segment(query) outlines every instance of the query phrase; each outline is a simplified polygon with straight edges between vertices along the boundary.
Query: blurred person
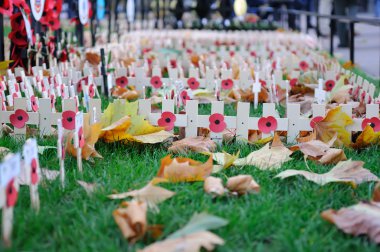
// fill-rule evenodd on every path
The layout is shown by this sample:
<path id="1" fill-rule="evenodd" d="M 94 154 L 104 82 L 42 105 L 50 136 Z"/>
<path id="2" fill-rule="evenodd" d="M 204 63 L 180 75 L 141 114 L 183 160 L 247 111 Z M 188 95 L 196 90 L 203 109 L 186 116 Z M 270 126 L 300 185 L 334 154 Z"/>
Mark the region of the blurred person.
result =
<path id="1" fill-rule="evenodd" d="M 380 0 L 375 0 L 375 17 L 376 17 L 380 18 Z"/>
<path id="2" fill-rule="evenodd" d="M 319 14 L 327 15 L 331 15 L 332 14 L 333 6 L 333 0 L 320 0 L 318 10 Z M 330 19 L 326 18 L 319 18 L 319 31 L 318 31 L 321 36 L 328 36 L 328 35 L 330 32 Z"/>
<path id="3" fill-rule="evenodd" d="M 358 9 L 358 0 L 334 0 L 334 11 L 336 15 L 346 16 L 351 17 L 356 17 L 356 16 Z M 340 43 L 339 43 L 338 47 L 343 48 L 345 48 L 349 46 L 349 41 L 348 24 L 340 22 L 337 22 L 337 32 L 339 39 Z"/>

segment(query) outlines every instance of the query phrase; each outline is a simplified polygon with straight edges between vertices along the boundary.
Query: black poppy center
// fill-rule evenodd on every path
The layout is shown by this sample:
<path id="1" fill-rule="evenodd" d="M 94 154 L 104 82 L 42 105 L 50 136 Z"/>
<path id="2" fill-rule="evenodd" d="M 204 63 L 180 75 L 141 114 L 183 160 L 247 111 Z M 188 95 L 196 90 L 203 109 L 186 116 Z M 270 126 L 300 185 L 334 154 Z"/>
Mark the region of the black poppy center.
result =
<path id="1" fill-rule="evenodd" d="M 16 118 L 20 121 L 24 120 L 23 119 L 23 115 L 22 117 L 21 115 Z"/>
<path id="2" fill-rule="evenodd" d="M 13 193 L 13 188 L 11 187 L 8 188 L 8 193 L 11 194 Z"/>
<path id="3" fill-rule="evenodd" d="M 166 118 L 165 121 L 165 122 L 170 123 L 171 121 L 171 119 L 170 118 Z"/>
<path id="4" fill-rule="evenodd" d="M 271 127 L 271 122 L 267 122 L 266 125 L 267 127 Z"/>
<path id="5" fill-rule="evenodd" d="M 215 124 L 217 125 L 220 124 L 220 120 L 215 120 Z"/>
<path id="6" fill-rule="evenodd" d="M 373 128 L 375 128 L 376 124 L 375 126 L 375 123 L 371 122 L 369 125 Z"/>
<path id="7" fill-rule="evenodd" d="M 67 120 L 68 122 L 72 122 L 73 120 L 73 118 L 72 117 L 68 117 Z"/>
<path id="8" fill-rule="evenodd" d="M 225 82 L 224 85 L 227 86 L 228 86 L 228 82 Z"/>
<path id="9" fill-rule="evenodd" d="M 49 23 L 50 25 L 54 25 L 54 20 L 50 20 Z"/>

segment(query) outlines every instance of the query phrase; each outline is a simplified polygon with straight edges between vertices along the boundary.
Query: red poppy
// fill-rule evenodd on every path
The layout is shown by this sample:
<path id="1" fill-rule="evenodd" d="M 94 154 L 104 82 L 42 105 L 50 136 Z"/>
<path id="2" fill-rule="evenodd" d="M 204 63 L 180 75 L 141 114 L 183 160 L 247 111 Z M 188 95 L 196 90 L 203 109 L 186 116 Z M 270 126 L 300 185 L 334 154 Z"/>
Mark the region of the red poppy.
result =
<path id="1" fill-rule="evenodd" d="M 162 87 L 162 82 L 160 77 L 158 76 L 153 76 L 150 81 L 150 83 L 153 87 L 157 89 Z"/>
<path id="2" fill-rule="evenodd" d="M 298 79 L 296 78 L 292 78 L 289 83 L 290 87 L 295 87 L 298 83 Z"/>
<path id="3" fill-rule="evenodd" d="M 234 57 L 235 53 L 234 51 L 230 51 L 229 53 L 230 57 Z"/>
<path id="4" fill-rule="evenodd" d="M 321 116 L 317 116 L 317 117 L 312 118 L 310 122 L 310 127 L 314 129 L 316 124 L 324 119 L 325 118 Z"/>
<path id="5" fill-rule="evenodd" d="M 73 111 L 67 110 L 69 111 L 64 111 L 62 114 L 62 125 L 64 129 L 70 130 L 74 130 L 75 128 L 75 119 L 76 113 Z"/>
<path id="6" fill-rule="evenodd" d="M 13 0 L 13 4 L 17 7 L 21 9 L 21 8 L 24 9 L 25 13 L 28 14 L 30 13 L 30 9 L 28 5 L 25 0 Z"/>
<path id="7" fill-rule="evenodd" d="M 90 98 L 93 98 L 95 95 L 95 89 L 93 84 L 92 83 L 89 87 L 89 94 Z"/>
<path id="8" fill-rule="evenodd" d="M 180 93 L 180 97 L 183 104 L 186 105 L 186 101 L 188 100 L 192 100 L 191 99 L 186 90 L 184 90 Z"/>
<path id="9" fill-rule="evenodd" d="M 60 61 L 62 62 L 66 62 L 68 59 L 68 57 L 66 49 L 63 49 L 60 55 Z"/>
<path id="10" fill-rule="evenodd" d="M 118 87 L 125 88 L 128 84 L 128 78 L 124 76 L 120 77 L 119 76 L 116 80 L 116 84 Z"/>
<path id="11" fill-rule="evenodd" d="M 266 81 L 265 81 L 261 79 L 259 81 L 262 87 L 266 87 Z"/>
<path id="12" fill-rule="evenodd" d="M 333 80 L 327 80 L 325 83 L 325 88 L 327 91 L 331 91 L 334 87 L 335 85 L 335 81 Z"/>
<path id="13" fill-rule="evenodd" d="M 29 120 L 29 116 L 28 116 L 27 112 L 21 109 L 17 109 L 14 114 L 11 114 L 9 118 L 10 118 L 10 123 L 15 127 L 20 129 L 24 127 L 25 127 L 26 122 Z"/>
<path id="14" fill-rule="evenodd" d="M 31 105 L 31 107 L 34 112 L 37 112 L 38 110 L 37 98 L 33 95 L 30 97 Z"/>
<path id="15" fill-rule="evenodd" d="M 64 97 L 65 95 L 65 85 L 63 84 L 61 84 L 60 87 L 61 96 Z"/>
<path id="16" fill-rule="evenodd" d="M 55 108 L 55 106 L 56 98 L 54 94 L 51 94 L 50 96 L 51 104 L 51 108 Z"/>
<path id="17" fill-rule="evenodd" d="M 12 0 L 4 0 L 2 5 L 0 7 L 0 12 L 2 15 L 6 15 L 8 16 L 12 15 L 13 9 L 13 5 Z"/>
<path id="18" fill-rule="evenodd" d="M 274 61 L 272 63 L 272 69 L 276 69 L 277 63 L 278 62 Z"/>
<path id="19" fill-rule="evenodd" d="M 254 57 L 258 57 L 257 56 L 255 51 L 251 51 L 250 54 L 250 56 Z"/>
<path id="20" fill-rule="evenodd" d="M 12 179 L 12 180 L 8 182 L 8 184 L 6 188 L 6 201 L 7 207 L 12 207 L 16 204 L 18 196 L 18 193 L 14 185 L 14 179 Z"/>
<path id="21" fill-rule="evenodd" d="M 196 78 L 192 77 L 188 79 L 187 82 L 187 83 L 190 88 L 190 89 L 194 90 L 198 89 L 200 84 L 197 80 Z"/>
<path id="22" fill-rule="evenodd" d="M 299 64 L 299 68 L 304 72 L 308 70 L 309 66 L 307 62 L 305 61 L 301 61 Z"/>
<path id="23" fill-rule="evenodd" d="M 186 51 L 188 54 L 192 54 L 194 52 L 190 49 L 186 49 Z"/>
<path id="24" fill-rule="evenodd" d="M 166 111 L 161 114 L 161 118 L 158 121 L 158 126 L 163 127 L 165 127 L 165 130 L 168 131 L 172 130 L 174 128 L 174 124 L 176 120 L 176 116 L 171 112 Z"/>
<path id="25" fill-rule="evenodd" d="M 5 90 L 5 85 L 1 80 L 0 85 L 0 92 L 6 91 Z"/>
<path id="26" fill-rule="evenodd" d="M 33 158 L 32 162 L 31 163 L 31 183 L 34 185 L 38 183 L 38 164 L 36 158 Z"/>
<path id="27" fill-rule="evenodd" d="M 276 118 L 272 116 L 267 116 L 269 117 L 263 117 L 258 120 L 258 127 L 261 132 L 266 133 L 266 134 L 276 130 L 277 128 L 277 122 Z"/>
<path id="28" fill-rule="evenodd" d="M 209 120 L 210 124 L 209 125 L 210 130 L 215 133 L 219 133 L 223 131 L 227 126 L 225 122 L 224 121 L 224 115 L 223 115 L 219 113 L 213 113 L 215 114 L 210 115 Z"/>
<path id="29" fill-rule="evenodd" d="M 12 30 L 8 35 L 8 37 L 12 42 L 15 46 L 23 48 L 28 46 L 27 38 L 25 33 L 21 31 L 17 30 Z"/>
<path id="30" fill-rule="evenodd" d="M 364 101 L 365 99 L 366 93 L 364 90 L 361 94 L 360 99 L 360 101 Z"/>
<path id="31" fill-rule="evenodd" d="M 171 69 L 172 68 L 177 68 L 177 61 L 175 59 L 171 59 L 170 62 Z"/>
<path id="32" fill-rule="evenodd" d="M 82 86 L 82 82 L 80 81 L 78 81 L 76 86 L 76 90 L 78 94 L 82 92 L 83 88 Z"/>
<path id="33" fill-rule="evenodd" d="M 78 132 L 79 148 L 83 148 L 85 143 L 83 128 L 81 127 Z"/>
<path id="34" fill-rule="evenodd" d="M 224 90 L 228 90 L 232 89 L 233 85 L 233 80 L 229 78 L 229 79 L 222 80 L 221 83 L 221 88 Z"/>
<path id="35" fill-rule="evenodd" d="M 16 12 L 18 13 L 14 13 L 10 18 L 12 30 L 16 30 L 21 32 L 25 36 L 26 34 L 25 23 L 21 12 Z"/>
<path id="36" fill-rule="evenodd" d="M 362 122 L 362 130 L 364 130 L 367 125 L 369 125 L 373 128 L 374 132 L 379 132 L 380 130 L 380 119 L 377 117 L 373 117 L 371 118 L 365 118 Z"/>

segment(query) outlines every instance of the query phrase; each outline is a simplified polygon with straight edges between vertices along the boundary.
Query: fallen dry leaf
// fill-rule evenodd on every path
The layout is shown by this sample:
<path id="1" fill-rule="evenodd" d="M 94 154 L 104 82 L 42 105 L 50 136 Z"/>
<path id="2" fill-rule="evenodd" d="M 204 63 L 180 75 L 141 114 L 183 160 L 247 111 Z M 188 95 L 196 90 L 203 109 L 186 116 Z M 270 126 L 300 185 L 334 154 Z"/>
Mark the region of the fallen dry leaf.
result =
<path id="1" fill-rule="evenodd" d="M 168 140 L 174 136 L 173 134 L 164 130 L 162 130 L 160 131 L 148 134 L 142 135 L 137 135 L 133 137 L 136 142 L 147 144 L 153 144 L 160 143 L 164 142 Z"/>
<path id="2" fill-rule="evenodd" d="M 348 146 L 351 142 L 351 135 L 345 128 L 349 125 L 353 123 L 352 118 L 345 113 L 341 111 L 341 107 L 337 107 L 328 111 L 327 115 L 322 121 L 316 122 L 314 128 L 316 131 L 317 139 L 325 142 L 329 142 L 337 134 L 337 139 L 335 142 L 335 146 Z"/>
<path id="3" fill-rule="evenodd" d="M 335 164 L 341 161 L 347 160 L 343 150 L 341 149 L 337 149 L 331 148 L 337 137 L 336 138 L 336 134 L 329 142 L 330 143 L 325 143 L 321 141 L 317 140 L 312 140 L 307 142 L 303 142 L 293 146 L 290 149 L 293 151 L 299 150 L 305 155 L 311 159 L 316 161 L 322 164 Z"/>
<path id="4" fill-rule="evenodd" d="M 57 170 L 52 170 L 45 168 L 41 168 L 42 178 L 47 180 L 50 181 L 55 180 L 60 174 L 61 173 Z"/>
<path id="5" fill-rule="evenodd" d="M 89 183 L 81 180 L 77 180 L 77 183 L 85 190 L 88 195 L 91 195 L 97 188 L 97 184 L 95 183 Z"/>
<path id="6" fill-rule="evenodd" d="M 343 208 L 337 211 L 332 209 L 326 210 L 321 213 L 322 218 L 334 224 L 345 233 L 352 234 L 356 236 L 367 234 L 375 243 L 380 244 L 380 203 L 376 202 L 361 202 L 357 204 L 346 208 Z"/>
<path id="7" fill-rule="evenodd" d="M 168 155 L 161 160 L 161 165 L 156 177 L 150 182 L 153 184 L 164 182 L 187 182 L 202 181 L 211 174 L 213 166 L 212 165 L 212 155 L 210 155 L 209 159 L 204 163 L 199 162 L 192 159 L 179 157 L 172 159 L 170 155 Z"/>
<path id="8" fill-rule="evenodd" d="M 355 149 L 361 149 L 367 147 L 371 145 L 380 144 L 380 130 L 379 132 L 375 132 L 373 128 L 369 125 L 367 125 L 357 138 L 355 142 L 356 143 L 351 144 L 351 148 L 352 147 Z"/>
<path id="9" fill-rule="evenodd" d="M 96 151 L 95 146 L 96 142 L 98 141 L 100 133 L 101 133 L 101 124 L 99 123 L 95 123 L 90 125 L 90 121 L 89 114 L 84 114 L 83 121 L 83 127 L 85 142 L 84 146 L 82 149 L 82 159 L 88 160 L 91 157 L 102 158 L 102 156 Z M 66 146 L 66 151 L 73 156 L 76 157 L 77 153 L 73 143 L 74 132 L 70 132 L 67 137 Z"/>
<path id="10" fill-rule="evenodd" d="M 10 154 L 10 150 L 8 148 L 4 147 L 0 147 L 0 156 L 4 156 L 8 154 L 9 152 Z"/>
<path id="11" fill-rule="evenodd" d="M 93 65 L 97 66 L 100 62 L 101 59 L 99 54 L 97 53 L 87 52 L 85 55 L 86 60 L 92 65 Z"/>
<path id="12" fill-rule="evenodd" d="M 282 143 L 278 135 L 275 135 L 271 147 L 268 142 L 265 146 L 260 149 L 249 154 L 247 157 L 238 159 L 233 163 L 235 166 L 239 166 L 250 165 L 256 166 L 260 169 L 265 170 L 276 169 L 280 168 L 283 163 L 292 159 L 289 157 L 292 153 L 292 151 L 285 147 Z"/>
<path id="13" fill-rule="evenodd" d="M 364 162 L 358 161 L 346 160 L 348 161 L 341 161 L 327 173 L 319 174 L 307 171 L 299 170 L 291 170 L 293 169 L 286 170 L 278 174 L 276 177 L 283 179 L 291 176 L 300 175 L 304 176 L 308 180 L 312 181 L 320 185 L 324 185 L 333 182 L 337 182 L 350 183 L 353 187 L 364 182 L 371 181 L 378 181 L 378 177 L 370 172 L 368 169 L 363 168 Z"/>
<path id="14" fill-rule="evenodd" d="M 113 211 L 113 216 L 115 221 L 122 233 L 124 238 L 129 240 L 128 241 L 132 244 L 136 242 L 136 241 L 144 236 L 147 230 L 147 216 L 146 218 L 147 210 L 147 204 L 144 202 L 133 201 L 131 202 L 125 202 L 124 204 L 126 208 L 121 207 Z"/>
<path id="15" fill-rule="evenodd" d="M 149 207 L 155 209 L 157 204 L 166 200 L 167 199 L 171 198 L 175 193 L 169 190 L 165 189 L 161 187 L 155 186 L 149 183 L 144 187 L 138 190 L 133 190 L 133 191 L 116 194 L 109 195 L 108 198 L 113 199 L 123 199 L 128 197 L 132 197 L 136 200 L 142 202 L 146 202 L 148 206 Z"/>
<path id="16" fill-rule="evenodd" d="M 257 193 L 260 191 L 260 187 L 252 177 L 251 175 L 240 175 L 232 177 L 228 179 L 226 187 L 232 192 L 241 195 L 252 192 Z"/>
<path id="17" fill-rule="evenodd" d="M 191 137 L 185 138 L 181 140 L 173 142 L 173 144 L 168 150 L 174 153 L 177 153 L 184 154 L 191 152 L 189 151 L 201 153 L 204 152 L 211 152 L 215 151 L 217 147 L 215 142 L 210 139 L 209 137 L 198 136 L 196 137 Z"/>
<path id="18" fill-rule="evenodd" d="M 196 252 L 201 251 L 201 247 L 209 251 L 214 250 L 215 246 L 224 244 L 224 240 L 219 237 L 211 232 L 207 231 L 202 231 L 183 236 L 179 238 L 173 239 L 168 239 L 154 243 L 139 251 L 144 252 L 158 252 L 162 251 L 169 252 L 176 252 L 181 251 L 192 252 Z"/>
<path id="19" fill-rule="evenodd" d="M 210 176 L 206 178 L 204 182 L 204 191 L 209 194 L 211 194 L 217 196 L 221 196 L 225 193 L 225 189 L 222 183 L 222 179 Z"/>
<path id="20" fill-rule="evenodd" d="M 239 150 L 236 154 L 232 155 L 228 153 L 223 151 L 223 152 L 216 153 L 212 153 L 213 157 L 213 158 L 217 163 L 218 164 L 223 166 L 223 169 L 227 169 L 228 168 L 233 164 L 236 159 L 238 159 L 240 151 Z"/>

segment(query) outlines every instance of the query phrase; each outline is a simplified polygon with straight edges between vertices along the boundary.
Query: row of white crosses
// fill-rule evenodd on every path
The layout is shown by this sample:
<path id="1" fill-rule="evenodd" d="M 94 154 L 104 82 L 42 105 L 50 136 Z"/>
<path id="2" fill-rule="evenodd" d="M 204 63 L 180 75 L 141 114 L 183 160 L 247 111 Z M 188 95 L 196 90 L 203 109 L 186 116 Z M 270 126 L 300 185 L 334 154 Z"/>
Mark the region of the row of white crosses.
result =
<path id="1" fill-rule="evenodd" d="M 4 243 L 7 247 L 11 245 L 11 238 L 13 222 L 13 211 L 17 202 L 19 187 L 21 183 L 29 186 L 31 206 L 38 214 L 40 207 L 40 203 L 38 190 L 38 186 L 41 174 L 38 156 L 38 147 L 35 139 L 28 139 L 23 146 L 22 155 L 20 153 L 12 154 L 8 154 L 0 164 L 0 205 L 2 209 L 2 234 Z"/>

